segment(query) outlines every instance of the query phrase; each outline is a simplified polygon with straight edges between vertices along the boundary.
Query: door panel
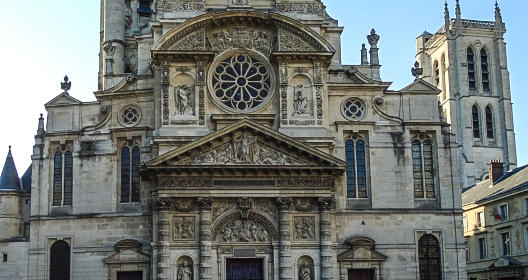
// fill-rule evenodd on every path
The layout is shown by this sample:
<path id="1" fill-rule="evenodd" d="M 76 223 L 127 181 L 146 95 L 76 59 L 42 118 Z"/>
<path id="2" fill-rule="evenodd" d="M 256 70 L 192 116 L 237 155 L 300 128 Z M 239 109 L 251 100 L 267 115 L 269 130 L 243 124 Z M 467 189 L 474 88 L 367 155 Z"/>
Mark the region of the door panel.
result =
<path id="1" fill-rule="evenodd" d="M 374 270 L 372 269 L 350 269 L 348 272 L 348 280 L 374 280 Z"/>
<path id="2" fill-rule="evenodd" d="M 117 275 L 117 280 L 142 280 L 142 271 L 134 271 L 130 272 L 118 272 Z"/>
<path id="3" fill-rule="evenodd" d="M 228 259 L 226 265 L 226 280 L 263 280 L 263 259 Z"/>

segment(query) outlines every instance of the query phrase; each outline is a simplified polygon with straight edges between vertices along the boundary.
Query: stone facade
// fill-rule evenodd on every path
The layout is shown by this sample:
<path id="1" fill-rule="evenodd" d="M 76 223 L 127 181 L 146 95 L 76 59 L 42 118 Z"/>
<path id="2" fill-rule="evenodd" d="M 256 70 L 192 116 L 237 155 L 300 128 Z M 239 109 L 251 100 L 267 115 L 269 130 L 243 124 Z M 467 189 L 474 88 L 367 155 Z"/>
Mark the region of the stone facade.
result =
<path id="1" fill-rule="evenodd" d="M 26 246 L 27 274 L 17 274 L 17 279 L 50 279 L 51 274 L 63 273 L 73 279 L 240 279 L 234 271 L 243 271 L 261 280 L 351 279 L 356 276 L 371 279 L 466 279 L 459 178 L 465 176 L 460 167 L 459 137 L 444 117 L 436 99 L 443 92 L 428 82 L 427 72 L 401 91 L 388 90 L 390 83 L 381 80 L 378 42 L 381 36 L 371 29 L 366 38 L 371 49 L 362 48 L 362 65 L 342 65 L 340 36 L 343 28 L 327 14 L 322 1 L 218 0 L 103 0 L 99 86 L 95 102 L 81 102 L 70 95 L 71 82 L 65 77 L 63 92 L 45 105 L 48 112 L 46 126 L 41 118 L 32 157 L 31 234 Z M 55 245 L 68 249 L 64 263 L 70 262 L 69 271 L 60 270 L 54 263 L 66 253 Z M 18 270 L 0 266 L 0 271 L 6 275 Z M 457 82 L 453 74 L 448 80 Z"/>

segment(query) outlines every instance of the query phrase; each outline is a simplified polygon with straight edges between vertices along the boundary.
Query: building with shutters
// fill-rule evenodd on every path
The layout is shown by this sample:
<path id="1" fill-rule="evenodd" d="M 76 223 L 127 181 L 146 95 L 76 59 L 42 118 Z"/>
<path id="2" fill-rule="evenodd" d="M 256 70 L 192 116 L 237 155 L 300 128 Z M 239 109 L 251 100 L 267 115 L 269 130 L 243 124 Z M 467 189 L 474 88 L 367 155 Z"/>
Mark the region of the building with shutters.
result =
<path id="1" fill-rule="evenodd" d="M 8 239 L 0 240 L 0 252 L 5 252 L 17 267 L 0 263 L 0 275 L 10 279 L 193 279 L 250 280 L 381 279 L 466 279 L 460 186 L 482 176 L 479 162 L 491 150 L 515 166 L 515 155 L 509 96 L 502 35 L 506 31 L 497 6 L 495 22 L 462 20 L 458 4 L 456 19 L 451 19 L 446 6 L 445 25 L 435 34 L 422 34 L 417 40 L 418 62 L 412 70 L 415 80 L 402 90 L 389 90 L 391 83 L 381 80 L 378 42 L 381 36 L 373 29 L 366 31 L 358 65 L 342 65 L 340 36 L 343 29 L 319 0 L 102 0 L 99 87 L 95 94 L 97 102 L 83 102 L 75 98 L 75 90 L 66 76 L 61 85 L 61 93 L 46 104 L 47 119 L 39 118 L 32 161 L 30 236 L 17 245 Z M 458 124 L 470 121 L 472 116 L 454 100 L 463 95 L 493 107 L 490 131 L 485 106 L 480 106 L 474 130 Z M 463 63 L 469 43 L 473 50 L 472 63 Z M 2 226 L 0 236 L 22 237 L 22 231 L 5 233 Z M 22 214 L 5 222 L 11 224 L 25 221 Z M 480 138 L 468 142 L 467 137 L 478 130 Z"/>

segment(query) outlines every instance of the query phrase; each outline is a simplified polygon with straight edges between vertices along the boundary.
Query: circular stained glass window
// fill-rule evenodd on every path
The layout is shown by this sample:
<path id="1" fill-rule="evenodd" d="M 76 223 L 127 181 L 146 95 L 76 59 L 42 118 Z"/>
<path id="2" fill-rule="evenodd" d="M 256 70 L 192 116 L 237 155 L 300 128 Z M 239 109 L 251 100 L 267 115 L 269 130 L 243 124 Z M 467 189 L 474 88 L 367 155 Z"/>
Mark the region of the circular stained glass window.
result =
<path id="1" fill-rule="evenodd" d="M 355 98 L 351 98 L 344 101 L 343 106 L 343 113 L 346 118 L 353 120 L 357 120 L 363 118 L 366 114 L 366 107 L 364 103 L 359 99 Z"/>
<path id="2" fill-rule="evenodd" d="M 238 54 L 224 59 L 220 59 L 211 69 L 212 75 L 211 82 L 213 98 L 225 108 L 231 111 L 244 112 L 251 112 L 256 110 L 267 104 L 273 94 L 272 82 L 273 80 L 273 74 L 269 63 L 260 61 L 249 55 L 245 54 Z"/>
<path id="3" fill-rule="evenodd" d="M 141 119 L 141 110 L 137 107 L 133 105 L 129 105 L 122 108 L 120 114 L 120 122 L 123 126 L 127 126 L 128 127 L 137 125 Z"/>

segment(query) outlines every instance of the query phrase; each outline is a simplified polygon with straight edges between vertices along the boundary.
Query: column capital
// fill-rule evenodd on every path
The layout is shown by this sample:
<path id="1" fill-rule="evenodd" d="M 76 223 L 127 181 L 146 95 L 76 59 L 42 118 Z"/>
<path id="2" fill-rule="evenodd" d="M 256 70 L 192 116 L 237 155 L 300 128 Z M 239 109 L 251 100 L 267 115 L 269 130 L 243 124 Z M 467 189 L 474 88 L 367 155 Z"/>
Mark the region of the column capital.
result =
<path id="1" fill-rule="evenodd" d="M 333 197 L 322 197 L 318 199 L 319 209 L 322 211 L 328 211 L 334 208 L 335 206 L 335 198 Z"/>
<path id="2" fill-rule="evenodd" d="M 208 197 L 199 197 L 201 198 L 197 198 L 197 200 L 200 210 L 211 210 L 212 202 L 213 201 L 212 198 Z"/>
<path id="3" fill-rule="evenodd" d="M 165 197 L 157 197 L 154 204 L 154 209 L 160 211 L 168 211 L 172 208 L 173 204 L 173 202 L 171 198 Z"/>
<path id="4" fill-rule="evenodd" d="M 278 197 L 280 198 L 276 198 L 276 203 L 280 210 L 289 210 L 293 201 L 292 198 L 288 197 Z"/>

